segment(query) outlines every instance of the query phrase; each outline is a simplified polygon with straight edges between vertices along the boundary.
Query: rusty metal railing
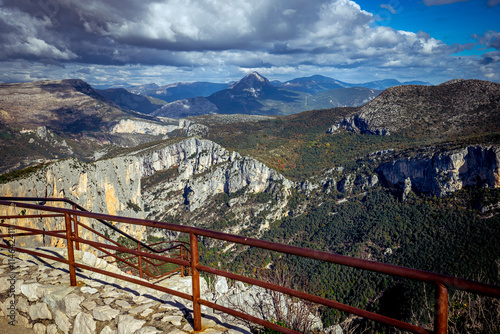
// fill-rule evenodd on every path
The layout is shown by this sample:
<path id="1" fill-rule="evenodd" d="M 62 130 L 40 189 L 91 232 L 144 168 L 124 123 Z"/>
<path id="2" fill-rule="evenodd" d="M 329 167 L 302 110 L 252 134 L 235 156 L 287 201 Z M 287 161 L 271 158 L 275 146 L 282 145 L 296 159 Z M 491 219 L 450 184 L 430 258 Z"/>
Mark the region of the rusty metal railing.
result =
<path id="1" fill-rule="evenodd" d="M 115 216 L 71 209 L 60 208 L 17 202 L 24 199 L 0 198 L 0 205 L 50 212 L 52 218 L 64 216 L 66 229 L 55 231 L 44 231 L 1 223 L 0 226 L 14 228 L 25 232 L 16 235 L 29 235 L 42 234 L 65 239 L 68 247 L 68 260 L 16 247 L 12 247 L 17 251 L 39 256 L 66 263 L 69 267 L 71 284 L 76 285 L 75 268 L 84 269 L 145 286 L 189 300 L 193 302 L 194 331 L 201 331 L 201 304 L 206 306 L 283 333 L 298 333 L 292 330 L 253 316 L 201 299 L 200 292 L 200 272 L 210 273 L 283 293 L 353 314 L 404 330 L 415 333 L 431 333 L 420 327 L 378 314 L 306 293 L 255 279 L 201 265 L 199 259 L 198 237 L 210 238 L 318 260 L 415 280 L 434 284 L 436 288 L 435 322 L 433 334 L 447 334 L 448 310 L 448 288 L 461 290 L 493 297 L 500 298 L 500 287 L 435 273 L 324 252 L 224 233 L 192 227 L 141 219 Z M 148 253 L 141 250 L 142 243 L 138 241 L 138 250 L 126 249 L 127 253 L 144 258 L 170 262 L 183 266 L 190 267 L 192 275 L 192 295 L 190 295 L 136 279 L 80 264 L 75 262 L 73 252 L 74 244 L 82 243 L 93 247 L 120 252 L 124 251 L 123 247 L 102 243 L 81 238 L 72 229 L 71 218 L 77 216 L 85 217 L 104 222 L 111 221 L 158 228 L 189 234 L 191 256 L 190 261 L 174 258 L 167 258 L 154 252 Z M 9 245 L 0 245 L 0 247 L 9 248 Z M 71 201 L 61 200 L 71 205 Z M 40 201 L 45 199 L 28 199 Z M 7 219 L 6 215 L 0 219 Z"/>
<path id="2" fill-rule="evenodd" d="M 112 253 L 99 246 L 94 247 L 104 255 L 98 256 L 103 259 L 112 258 L 108 263 L 116 263 L 117 267 L 129 273 L 136 273 L 139 277 L 148 279 L 159 279 L 180 271 L 182 278 L 185 274 L 190 272 L 190 269 L 182 265 L 178 268 L 163 273 L 162 267 L 168 263 L 167 261 L 151 260 L 140 255 L 136 255 L 126 258 L 120 257 L 120 254 L 125 254 L 128 252 L 118 252 Z M 187 243 L 180 241 L 162 241 L 151 244 L 147 244 L 122 231 L 106 221 L 102 220 L 97 220 L 105 226 L 120 234 L 129 243 L 136 244 L 136 248 L 140 251 L 142 246 L 145 252 L 161 254 L 168 252 L 170 258 L 180 259 L 190 261 L 190 250 L 186 247 Z M 78 238 L 80 228 L 85 229 L 97 236 L 119 247 L 125 246 L 99 232 L 95 229 L 80 222 L 76 214 L 70 217 L 70 222 L 74 236 Z M 71 205 L 73 210 L 79 210 L 84 212 L 88 212 L 87 210 L 72 201 L 62 198 L 46 198 L 12 197 L 11 200 L 22 201 L 31 201 L 40 202 L 44 205 L 49 202 L 59 202 Z M 65 217 L 61 214 L 57 215 L 44 214 L 46 215 L 26 215 L 6 216 L 0 217 L 2 219 L 50 218 Z M 13 234 L 12 236 L 29 236 L 44 234 L 40 232 L 29 232 L 31 233 Z M 156 247 L 164 243 L 174 245 L 164 248 Z M 75 241 L 75 249 L 80 251 L 80 243 Z M 172 250 L 178 250 L 179 254 L 172 254 Z M 65 233 L 66 230 L 54 231 L 60 233 Z M 7 236 L 0 234 L 0 238 Z M 0 199 L 5 199 L 5 197 L 0 197 Z M 155 276 L 152 271 L 156 272 Z M 144 263 L 146 268 L 142 264 Z"/>

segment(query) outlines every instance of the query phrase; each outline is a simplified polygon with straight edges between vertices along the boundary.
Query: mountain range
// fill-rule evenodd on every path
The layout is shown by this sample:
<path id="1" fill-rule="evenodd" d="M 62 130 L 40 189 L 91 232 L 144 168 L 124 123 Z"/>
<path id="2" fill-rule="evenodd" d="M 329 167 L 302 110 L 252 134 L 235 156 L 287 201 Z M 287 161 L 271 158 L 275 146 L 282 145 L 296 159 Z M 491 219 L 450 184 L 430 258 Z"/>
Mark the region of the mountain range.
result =
<path id="1" fill-rule="evenodd" d="M 498 270 L 500 225 L 500 83 L 476 80 L 454 80 L 435 86 L 404 85 L 391 87 L 380 93 L 370 88 L 351 87 L 331 89 L 313 94 L 282 89 L 255 72 L 222 90 L 197 99 L 200 116 L 176 120 L 155 116 L 156 112 L 140 113 L 129 105 L 133 103 L 147 109 L 158 101 L 142 96 L 130 100 L 125 90 L 97 90 L 81 80 L 64 80 L 0 85 L 0 193 L 9 196 L 68 197 L 93 211 L 200 227 L 393 264 L 473 279 L 481 271 L 484 281 L 499 285 Z M 200 262 L 223 270 L 253 275 L 282 261 L 289 275 L 307 283 L 300 288 L 336 300 L 427 326 L 429 321 L 425 315 L 411 312 L 424 309 L 429 294 L 423 286 L 354 270 L 269 254 L 204 238 L 200 243 L 203 250 Z M 346 91 L 378 94 L 354 107 L 333 107 L 285 114 L 280 103 L 292 109 L 294 99 L 308 96 L 307 104 Z M 182 235 L 160 233 L 157 229 L 138 226 L 127 227 L 127 232 L 142 240 L 180 240 Z M 321 309 L 324 327 L 339 323 L 347 327 L 346 315 Z M 476 315 L 476 300 L 451 311 L 450 320 L 467 310 Z M 498 326 L 498 304 L 483 307 L 492 311 L 494 317 L 481 323 Z M 195 105 L 176 100 L 178 110 L 188 116 Z M 363 331 L 373 327 L 372 323 L 355 322 Z M 450 294 L 450 306 L 459 304 L 458 294 Z M 234 108 L 240 108 L 249 114 L 228 114 Z M 318 90 L 310 81 L 303 89 Z M 203 115 L 208 105 L 214 111 Z M 375 328 L 379 332 L 390 332 L 385 328 Z M 294 102 L 303 106 L 305 101 Z"/>
<path id="2" fill-rule="evenodd" d="M 217 113 L 224 114 L 286 115 L 296 113 L 300 111 L 345 106 L 356 106 L 361 105 L 371 100 L 382 91 L 365 88 L 345 88 L 339 85 L 336 80 L 318 76 L 307 78 L 295 79 L 291 84 L 286 83 L 281 85 L 273 84 L 266 78 L 257 73 L 253 72 L 228 88 L 204 97 L 191 98 L 178 101 L 165 105 L 153 114 L 157 116 L 172 117 L 183 117 Z"/>
<path id="3" fill-rule="evenodd" d="M 285 115 L 307 110 L 346 106 L 357 106 L 362 105 L 375 97 L 383 90 L 391 86 L 407 84 L 424 85 L 430 85 L 430 83 L 418 81 L 402 83 L 396 80 L 390 79 L 357 84 L 343 82 L 327 77 L 319 75 L 294 79 L 286 82 L 271 81 L 255 72 L 248 75 L 237 82 L 224 84 L 205 82 L 194 82 L 188 83 L 182 82 L 161 86 L 154 83 L 138 86 L 105 89 L 99 90 L 105 96 L 112 100 L 123 108 L 149 114 L 154 112 L 159 116 L 177 118 L 217 113 L 226 114 L 240 113 L 247 114 L 274 115 Z M 124 89 L 131 93 L 128 97 Z"/>

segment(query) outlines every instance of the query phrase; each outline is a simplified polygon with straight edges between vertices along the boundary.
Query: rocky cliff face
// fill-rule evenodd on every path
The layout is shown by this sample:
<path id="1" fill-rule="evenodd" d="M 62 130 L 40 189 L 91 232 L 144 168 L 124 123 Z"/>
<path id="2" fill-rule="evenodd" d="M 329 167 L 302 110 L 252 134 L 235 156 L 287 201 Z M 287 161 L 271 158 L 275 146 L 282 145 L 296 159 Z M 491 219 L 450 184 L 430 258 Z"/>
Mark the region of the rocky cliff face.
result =
<path id="1" fill-rule="evenodd" d="M 184 119 L 180 119 L 177 124 L 156 123 L 149 121 L 143 121 L 135 119 L 123 119 L 110 129 L 112 134 L 142 134 L 155 136 L 166 135 L 175 131 L 179 130 L 190 136 L 196 135 L 201 136 L 206 136 L 208 132 L 208 128 L 206 126 L 189 121 Z"/>
<path id="2" fill-rule="evenodd" d="M 410 188 L 416 192 L 440 196 L 459 190 L 466 186 L 500 187 L 500 148 L 495 146 L 471 146 L 463 149 L 442 153 L 437 153 L 426 156 L 422 156 L 399 160 L 383 165 L 378 169 L 387 183 L 391 186 L 407 192 Z"/>
<path id="3" fill-rule="evenodd" d="M 230 152 L 210 140 L 191 138 L 168 145 L 163 144 L 135 154 L 141 161 L 143 176 L 147 177 L 143 189 L 144 202 L 149 212 L 149 217 L 158 220 L 174 218 L 197 225 L 211 224 L 218 220 L 239 219 L 239 223 L 224 227 L 236 232 L 255 219 L 261 214 L 256 231 L 266 227 L 270 220 L 281 217 L 286 214 L 287 198 L 293 185 L 290 181 L 258 161 L 247 157 L 242 157 L 236 152 Z"/>
<path id="4" fill-rule="evenodd" d="M 82 163 L 75 159 L 63 160 L 40 169 L 27 177 L 0 185 L 0 195 L 5 196 L 38 197 L 64 197 L 74 201 L 90 211 L 132 217 L 142 218 L 141 175 L 140 160 L 135 157 L 122 157 L 89 163 Z M 27 224 L 24 220 L 22 224 L 30 227 L 51 230 L 61 226 L 65 223 L 60 219 L 55 227 L 52 220 L 30 220 Z M 37 246 L 54 246 L 62 243 L 62 239 L 39 238 L 26 246 L 32 247 Z M 143 227 L 117 224 L 120 229 L 141 239 L 144 231 Z M 12 209 L 4 207 L 0 207 L 0 214 L 14 214 Z M 97 240 L 95 236 L 82 229 L 80 234 L 93 240 Z M 47 205 L 59 205 L 52 203 L 47 203 Z"/>

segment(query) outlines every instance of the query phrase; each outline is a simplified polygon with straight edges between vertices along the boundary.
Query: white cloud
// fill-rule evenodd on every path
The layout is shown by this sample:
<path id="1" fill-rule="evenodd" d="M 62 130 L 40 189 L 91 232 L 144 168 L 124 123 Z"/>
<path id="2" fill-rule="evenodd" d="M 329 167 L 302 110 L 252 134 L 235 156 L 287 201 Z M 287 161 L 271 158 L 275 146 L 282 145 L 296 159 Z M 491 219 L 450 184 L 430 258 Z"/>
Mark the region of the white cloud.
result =
<path id="1" fill-rule="evenodd" d="M 38 73 L 46 71 L 50 77 L 58 70 L 66 76 L 76 76 L 91 81 L 100 82 L 104 80 L 139 81 L 134 76 L 153 81 L 166 80 L 164 76 L 176 76 L 194 81 L 204 77 L 213 81 L 235 80 L 251 69 L 259 69 L 264 74 L 287 76 L 294 69 L 299 72 L 307 68 L 316 73 L 324 73 L 328 70 L 337 73 L 343 68 L 376 75 L 376 67 L 403 75 L 402 67 L 418 69 L 418 73 L 423 73 L 422 68 L 433 68 L 435 74 L 438 63 L 452 69 L 457 61 L 449 55 L 456 51 L 424 32 L 414 33 L 377 25 L 373 14 L 362 10 L 353 0 L 253 0 L 213 0 L 209 1 L 189 0 L 117 0 L 97 1 L 64 0 L 47 15 L 37 15 L 41 10 L 36 1 L 0 0 L 5 4 L 0 9 L 0 36 L 3 43 L 0 52 L 0 60 L 16 62 L 22 59 L 32 61 L 58 61 L 64 64 L 67 70 L 43 66 L 37 69 Z M 497 33 L 491 32 L 477 38 L 494 48 L 497 44 Z M 426 6 L 456 2 L 451 0 L 425 0 Z M 2 77 L 4 81 L 15 76 L 25 77 L 26 73 L 21 68 L 17 73 Z M 382 7 L 389 10 L 397 8 L 390 0 Z M 120 65 L 133 64 L 122 72 L 117 73 Z M 77 66 L 72 61 L 81 62 Z M 85 71 L 92 66 L 91 72 Z"/>

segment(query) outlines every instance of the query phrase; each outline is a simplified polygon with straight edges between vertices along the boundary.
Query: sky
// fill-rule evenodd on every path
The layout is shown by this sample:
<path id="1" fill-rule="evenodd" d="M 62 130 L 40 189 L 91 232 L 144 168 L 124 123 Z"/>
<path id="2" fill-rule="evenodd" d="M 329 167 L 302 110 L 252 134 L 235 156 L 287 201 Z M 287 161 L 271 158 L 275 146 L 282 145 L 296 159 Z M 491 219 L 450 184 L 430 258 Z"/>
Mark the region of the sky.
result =
<path id="1" fill-rule="evenodd" d="M 236 81 L 255 70 L 269 79 L 282 81 L 319 74 L 354 84 L 388 78 L 403 81 L 421 80 L 436 84 L 456 78 L 477 79 L 500 82 L 500 0 L 245 0 L 0 0 L 0 82 L 22 82 L 49 79 L 80 78 L 97 87 L 135 85 L 155 82 L 160 85 L 194 81 L 225 82 Z"/>

